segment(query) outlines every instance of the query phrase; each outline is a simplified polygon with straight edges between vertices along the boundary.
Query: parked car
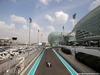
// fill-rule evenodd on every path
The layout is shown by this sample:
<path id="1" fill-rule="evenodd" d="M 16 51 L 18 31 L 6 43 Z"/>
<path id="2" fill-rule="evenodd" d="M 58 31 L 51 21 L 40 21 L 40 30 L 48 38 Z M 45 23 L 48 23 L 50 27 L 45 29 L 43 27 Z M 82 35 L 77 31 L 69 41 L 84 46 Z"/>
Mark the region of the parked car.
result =
<path id="1" fill-rule="evenodd" d="M 7 52 L 1 52 L 0 55 L 0 59 L 5 59 L 9 58 L 10 54 Z"/>
<path id="2" fill-rule="evenodd" d="M 18 54 L 19 56 L 19 51 L 13 51 L 12 53 L 17 56 Z"/>
<path id="3" fill-rule="evenodd" d="M 3 58 L 4 57 L 0 56 L 0 60 L 3 60 Z"/>

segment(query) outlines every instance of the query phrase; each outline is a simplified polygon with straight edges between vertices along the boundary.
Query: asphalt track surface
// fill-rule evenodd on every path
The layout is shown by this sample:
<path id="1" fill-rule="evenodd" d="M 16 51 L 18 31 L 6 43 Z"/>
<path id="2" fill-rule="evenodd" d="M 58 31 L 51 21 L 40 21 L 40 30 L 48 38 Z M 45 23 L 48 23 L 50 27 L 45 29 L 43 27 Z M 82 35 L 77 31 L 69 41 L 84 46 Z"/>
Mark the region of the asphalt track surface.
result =
<path id="1" fill-rule="evenodd" d="M 42 58 L 35 73 L 35 75 L 71 75 L 71 74 L 67 69 L 62 63 L 59 59 L 55 54 L 52 49 L 46 49 Z M 47 61 L 50 61 L 52 63 L 52 67 L 47 67 L 46 64 Z"/>

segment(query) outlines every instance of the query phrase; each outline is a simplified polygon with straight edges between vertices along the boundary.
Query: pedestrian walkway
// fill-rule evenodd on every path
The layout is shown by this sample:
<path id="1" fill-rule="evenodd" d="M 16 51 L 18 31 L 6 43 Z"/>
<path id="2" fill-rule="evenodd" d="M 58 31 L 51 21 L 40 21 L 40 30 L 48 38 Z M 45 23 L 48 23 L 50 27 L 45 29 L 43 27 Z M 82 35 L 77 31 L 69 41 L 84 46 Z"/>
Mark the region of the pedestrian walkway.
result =
<path id="1" fill-rule="evenodd" d="M 75 59 L 75 56 L 66 54 L 62 52 L 60 48 L 59 47 L 58 52 L 62 57 L 64 57 L 65 60 L 75 69 L 77 69 L 75 70 L 79 73 L 98 73 L 92 69 L 81 63 Z"/>
<path id="2" fill-rule="evenodd" d="M 75 55 L 74 52 L 76 51 L 77 52 L 81 52 L 85 53 L 96 56 L 100 57 L 100 50 L 94 49 L 87 49 L 89 48 L 82 46 L 84 47 L 80 46 L 75 46 L 77 47 L 73 46 L 60 45 L 60 47 L 63 47 L 67 49 L 70 49 L 73 55 Z"/>

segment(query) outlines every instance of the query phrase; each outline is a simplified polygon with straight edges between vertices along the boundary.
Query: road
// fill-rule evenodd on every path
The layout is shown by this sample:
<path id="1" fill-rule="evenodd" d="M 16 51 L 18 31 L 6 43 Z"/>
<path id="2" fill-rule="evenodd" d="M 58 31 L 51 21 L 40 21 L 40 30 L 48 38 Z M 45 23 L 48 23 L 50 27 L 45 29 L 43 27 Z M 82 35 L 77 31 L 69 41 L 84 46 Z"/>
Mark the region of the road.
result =
<path id="1" fill-rule="evenodd" d="M 54 53 L 52 50 L 53 49 L 46 49 L 44 54 L 38 67 L 35 73 L 35 75 L 72 75 L 70 73 L 62 63 Z M 49 61 L 52 63 L 52 67 L 46 67 L 46 62 Z"/>

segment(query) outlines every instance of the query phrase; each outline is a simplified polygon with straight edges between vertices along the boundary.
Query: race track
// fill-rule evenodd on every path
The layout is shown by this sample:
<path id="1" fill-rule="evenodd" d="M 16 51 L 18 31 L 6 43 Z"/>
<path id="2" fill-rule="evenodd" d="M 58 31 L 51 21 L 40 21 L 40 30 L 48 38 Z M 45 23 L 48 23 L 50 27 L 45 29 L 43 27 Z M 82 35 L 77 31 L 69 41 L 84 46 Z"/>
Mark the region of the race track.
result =
<path id="1" fill-rule="evenodd" d="M 46 49 L 42 58 L 37 69 L 35 73 L 35 75 L 71 75 L 71 74 L 63 64 L 58 58 L 55 54 L 52 49 Z M 52 63 L 52 67 L 47 67 L 46 64 L 47 61 L 50 61 Z"/>

